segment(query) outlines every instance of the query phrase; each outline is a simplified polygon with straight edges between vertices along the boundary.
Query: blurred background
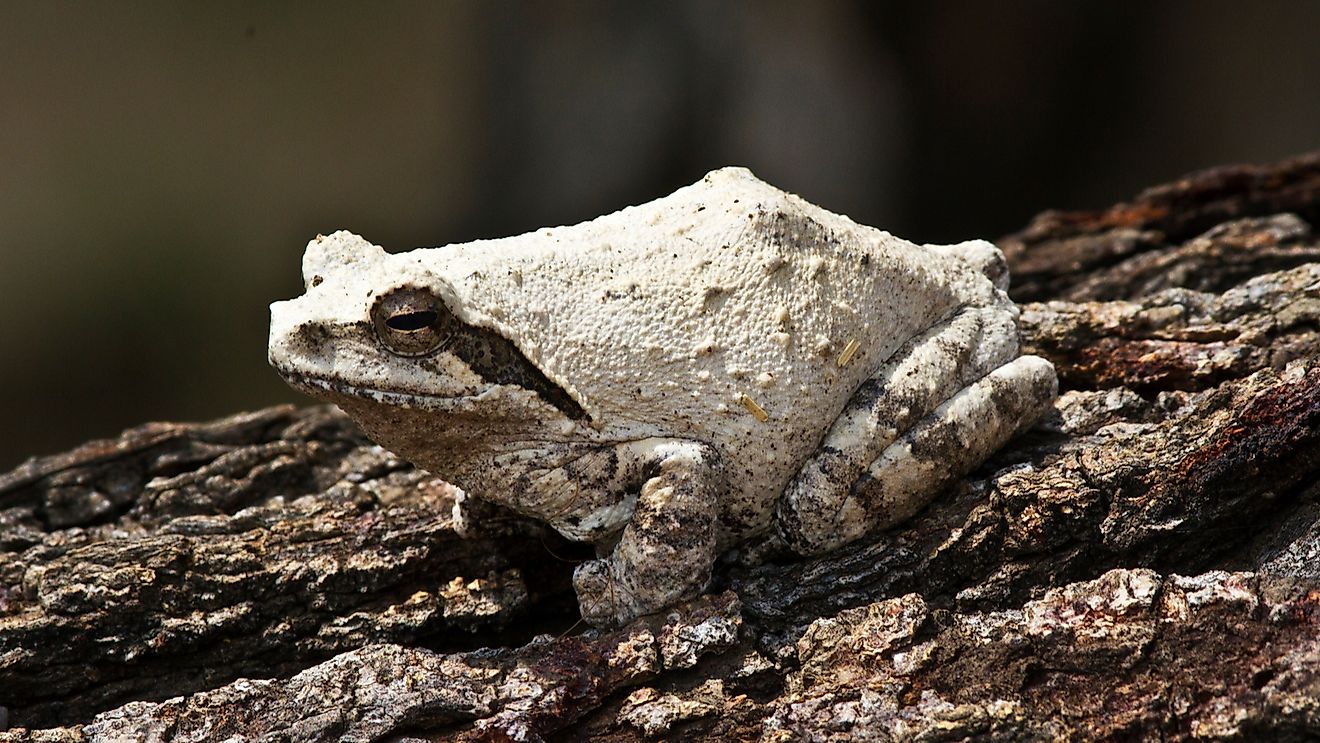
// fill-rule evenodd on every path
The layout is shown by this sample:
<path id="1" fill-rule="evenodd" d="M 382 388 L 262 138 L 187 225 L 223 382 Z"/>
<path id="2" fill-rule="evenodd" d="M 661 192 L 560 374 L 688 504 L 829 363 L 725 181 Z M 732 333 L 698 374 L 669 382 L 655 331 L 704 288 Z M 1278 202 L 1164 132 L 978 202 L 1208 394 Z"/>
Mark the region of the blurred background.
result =
<path id="1" fill-rule="evenodd" d="M 769 182 L 920 243 L 1000 236 L 1047 208 L 1099 208 L 1193 169 L 1239 161 L 1268 161 L 1320 147 L 1320 2 L 867 2 L 447 3 L 32 3 L 0 2 L 0 469 L 150 420 L 205 419 L 285 401 L 301 401 L 265 365 L 267 304 L 301 293 L 298 261 L 312 236 L 347 227 L 392 251 L 518 233 L 541 226 L 571 223 L 663 195 L 723 164 L 744 164 Z"/>

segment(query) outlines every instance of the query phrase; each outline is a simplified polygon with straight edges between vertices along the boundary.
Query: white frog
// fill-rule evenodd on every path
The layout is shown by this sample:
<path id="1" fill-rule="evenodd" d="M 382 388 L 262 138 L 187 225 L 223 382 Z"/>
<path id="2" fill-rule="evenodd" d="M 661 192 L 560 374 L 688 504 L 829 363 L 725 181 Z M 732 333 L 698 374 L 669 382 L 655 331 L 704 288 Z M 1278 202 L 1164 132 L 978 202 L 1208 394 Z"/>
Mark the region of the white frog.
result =
<path id="1" fill-rule="evenodd" d="M 1007 271 L 1001 252 L 987 241 L 920 246 L 822 209 L 759 180 L 744 168 L 723 168 L 669 196 L 573 226 L 543 229 L 523 235 L 392 254 L 347 231 L 319 237 L 308 244 L 302 263 L 305 295 L 271 305 L 269 361 L 293 387 L 340 406 L 378 443 L 476 496 L 544 521 L 568 538 L 595 544 L 600 558 L 578 565 L 573 578 L 583 618 L 599 627 L 619 624 L 701 592 L 719 554 L 757 539 L 813 556 L 905 519 L 1049 410 L 1058 391 L 1054 368 L 1040 357 L 1019 355 L 1017 308 L 1006 295 Z"/>

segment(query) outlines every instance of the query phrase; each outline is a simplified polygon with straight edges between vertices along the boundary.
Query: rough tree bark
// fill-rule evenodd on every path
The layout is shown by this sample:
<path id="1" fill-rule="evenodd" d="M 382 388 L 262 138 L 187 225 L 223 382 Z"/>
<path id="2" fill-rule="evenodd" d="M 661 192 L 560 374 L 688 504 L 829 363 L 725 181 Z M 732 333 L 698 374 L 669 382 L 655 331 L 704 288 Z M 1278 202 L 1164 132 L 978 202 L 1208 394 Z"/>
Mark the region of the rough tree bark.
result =
<path id="1" fill-rule="evenodd" d="M 459 519 L 454 489 L 373 446 L 334 409 L 273 408 L 199 425 L 151 424 L 0 475 L 0 705 L 0 740 L 492 740 L 680 738 L 769 740 L 1299 739 L 1320 737 L 1320 238 L 1319 153 L 1266 167 L 1228 167 L 1193 175 L 1101 212 L 1045 214 L 1002 242 L 1013 266 L 1026 346 L 1056 363 L 1065 391 L 1053 415 L 905 525 L 823 558 L 746 567 L 731 559 L 720 567 L 711 595 L 610 633 L 577 628 L 569 574 L 584 552 L 533 523 L 476 503 Z"/>

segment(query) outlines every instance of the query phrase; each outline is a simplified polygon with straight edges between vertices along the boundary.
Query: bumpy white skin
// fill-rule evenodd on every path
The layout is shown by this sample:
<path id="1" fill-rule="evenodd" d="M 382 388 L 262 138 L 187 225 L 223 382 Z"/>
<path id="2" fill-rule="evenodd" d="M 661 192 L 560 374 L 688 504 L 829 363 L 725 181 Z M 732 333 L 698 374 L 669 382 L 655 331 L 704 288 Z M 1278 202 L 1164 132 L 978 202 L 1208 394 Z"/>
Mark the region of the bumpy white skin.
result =
<path id="1" fill-rule="evenodd" d="M 620 623 L 701 591 L 719 552 L 751 538 L 773 533 L 802 554 L 823 552 L 912 515 L 952 479 L 975 467 L 1052 405 L 1058 383 L 1048 361 L 1018 354 L 1016 308 L 1006 295 L 1007 273 L 999 250 L 982 240 L 948 246 L 919 246 L 821 209 L 758 180 L 743 168 L 725 168 L 664 198 L 570 227 L 392 255 L 345 231 L 311 241 L 303 259 L 304 296 L 271 305 L 270 363 L 295 387 L 336 403 L 356 419 L 374 440 L 475 495 L 544 520 L 569 538 L 596 543 L 602 558 L 579 566 L 574 579 L 583 616 L 597 626 Z M 396 331 L 380 325 L 400 292 L 434 302 L 435 327 Z M 429 333 L 441 344 L 433 351 L 408 339 Z"/>

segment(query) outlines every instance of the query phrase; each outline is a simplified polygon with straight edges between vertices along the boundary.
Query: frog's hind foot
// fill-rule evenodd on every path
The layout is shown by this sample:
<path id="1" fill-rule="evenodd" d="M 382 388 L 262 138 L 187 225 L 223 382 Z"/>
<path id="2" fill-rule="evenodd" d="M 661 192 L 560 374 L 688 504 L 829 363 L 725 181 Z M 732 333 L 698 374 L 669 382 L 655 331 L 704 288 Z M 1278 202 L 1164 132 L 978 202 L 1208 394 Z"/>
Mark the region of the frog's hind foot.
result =
<path id="1" fill-rule="evenodd" d="M 853 539 L 872 529 L 886 528 L 912 517 L 935 495 L 956 479 L 973 470 L 1016 435 L 1033 425 L 1051 406 L 1057 392 L 1057 377 L 1051 363 L 1037 356 L 1022 356 L 990 373 L 980 381 L 959 392 L 882 453 L 852 487 L 848 499 L 865 512 L 865 528 L 850 535 Z"/>

